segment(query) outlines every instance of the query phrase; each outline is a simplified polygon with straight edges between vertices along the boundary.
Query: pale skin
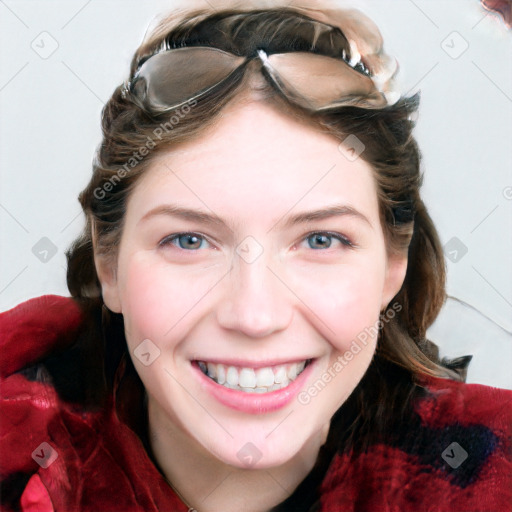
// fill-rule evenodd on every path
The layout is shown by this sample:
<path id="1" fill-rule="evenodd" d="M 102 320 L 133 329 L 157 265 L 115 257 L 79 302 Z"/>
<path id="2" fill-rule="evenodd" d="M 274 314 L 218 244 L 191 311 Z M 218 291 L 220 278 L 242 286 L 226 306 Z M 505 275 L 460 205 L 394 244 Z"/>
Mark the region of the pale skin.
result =
<path id="1" fill-rule="evenodd" d="M 403 284 L 407 263 L 405 256 L 389 256 L 379 218 L 377 197 L 372 168 L 361 157 L 352 162 L 338 147 L 340 140 L 290 118 L 262 101 L 228 104 L 220 121 L 196 139 L 159 155 L 131 194 L 115 270 L 97 258 L 96 265 L 107 308 L 124 315 L 129 352 L 148 393 L 149 428 L 152 449 L 160 468 L 187 504 L 200 512 L 267 511 L 288 497 L 312 468 L 328 432 L 330 419 L 362 378 L 374 355 L 376 339 L 372 339 L 326 387 L 305 406 L 295 399 L 277 411 L 250 415 L 222 404 L 202 388 L 192 370 L 191 361 L 236 357 L 248 361 L 314 359 L 315 366 L 304 387 L 312 386 L 331 367 L 363 329 L 374 324 Z M 162 205 L 177 206 L 220 217 L 222 224 L 162 213 L 144 216 Z M 147 338 L 160 349 L 160 356 L 149 366 L 144 366 L 132 353 Z M 248 236 L 264 251 L 250 264 L 238 255 L 237 247 Z M 342 205 L 337 214 L 290 224 L 286 221 L 300 213 L 320 210 Z M 263 455 L 250 469 L 237 454 L 250 441 Z M 178 238 L 168 239 L 171 234 L 195 233 L 197 243 L 191 247 Z M 312 232 L 337 234 L 322 239 L 326 244 L 319 246 Z"/>

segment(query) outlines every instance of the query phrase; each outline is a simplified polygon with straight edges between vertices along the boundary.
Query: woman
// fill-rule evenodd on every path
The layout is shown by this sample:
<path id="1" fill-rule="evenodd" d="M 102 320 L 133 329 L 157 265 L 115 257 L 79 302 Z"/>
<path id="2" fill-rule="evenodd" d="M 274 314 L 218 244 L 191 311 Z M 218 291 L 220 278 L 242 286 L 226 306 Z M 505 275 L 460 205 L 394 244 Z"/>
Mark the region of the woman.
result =
<path id="1" fill-rule="evenodd" d="M 444 259 L 436 232 L 420 196 L 419 152 L 411 133 L 419 98 L 399 98 L 392 83 L 397 63 L 383 52 L 379 31 L 358 11 L 289 9 L 198 11 L 174 14 L 162 22 L 136 51 L 127 83 L 117 88 L 103 111 L 103 137 L 90 182 L 79 198 L 88 220 L 83 234 L 68 251 L 68 283 L 72 299 L 45 295 L 2 314 L 5 461 L 2 470 L 5 507 L 15 510 L 244 510 L 508 510 L 510 503 L 510 433 L 509 392 L 461 382 L 468 359 L 442 364 L 425 333 L 444 303 Z"/>

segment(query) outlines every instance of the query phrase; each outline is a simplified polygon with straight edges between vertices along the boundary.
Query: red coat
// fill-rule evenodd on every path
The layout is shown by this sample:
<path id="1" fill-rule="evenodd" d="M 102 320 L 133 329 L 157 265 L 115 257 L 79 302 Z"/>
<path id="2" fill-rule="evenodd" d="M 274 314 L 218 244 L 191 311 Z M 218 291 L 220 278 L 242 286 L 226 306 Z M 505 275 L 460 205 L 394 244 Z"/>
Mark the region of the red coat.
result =
<path id="1" fill-rule="evenodd" d="M 43 296 L 26 302 L 0 315 L 1 351 L 0 373 L 2 397 L 1 402 L 0 472 L 3 510 L 15 510 L 21 508 L 24 512 L 75 511 L 187 511 L 187 507 L 181 502 L 150 459 L 139 437 L 121 418 L 112 402 L 101 412 L 87 412 L 62 400 L 50 383 L 33 382 L 18 371 L 71 344 L 78 331 L 83 316 L 73 299 L 55 296 Z M 418 405 L 419 423 L 408 426 L 408 434 L 398 443 L 372 445 L 366 453 L 335 455 L 320 487 L 320 511 L 386 512 L 418 512 L 465 511 L 512 512 L 512 392 L 484 386 L 463 384 L 439 379 L 430 379 L 428 387 L 432 393 Z"/>

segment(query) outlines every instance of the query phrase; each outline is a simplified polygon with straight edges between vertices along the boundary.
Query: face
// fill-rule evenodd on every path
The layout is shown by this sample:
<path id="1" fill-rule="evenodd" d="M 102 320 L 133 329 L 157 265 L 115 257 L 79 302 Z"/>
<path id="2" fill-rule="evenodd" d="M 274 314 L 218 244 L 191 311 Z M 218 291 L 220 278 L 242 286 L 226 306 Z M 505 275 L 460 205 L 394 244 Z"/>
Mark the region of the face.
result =
<path id="1" fill-rule="evenodd" d="M 403 258 L 387 256 L 372 169 L 362 158 L 352 159 L 335 138 L 292 120 L 268 105 L 257 102 L 228 106 L 219 122 L 197 139 L 159 156 L 139 181 L 128 202 L 116 273 L 97 265 L 107 307 L 124 315 L 129 352 L 148 393 L 150 410 L 213 457 L 236 467 L 246 467 L 249 456 L 254 467 L 276 467 L 292 459 L 324 428 L 361 379 L 376 349 L 375 325 L 380 314 L 402 285 L 406 264 Z"/>

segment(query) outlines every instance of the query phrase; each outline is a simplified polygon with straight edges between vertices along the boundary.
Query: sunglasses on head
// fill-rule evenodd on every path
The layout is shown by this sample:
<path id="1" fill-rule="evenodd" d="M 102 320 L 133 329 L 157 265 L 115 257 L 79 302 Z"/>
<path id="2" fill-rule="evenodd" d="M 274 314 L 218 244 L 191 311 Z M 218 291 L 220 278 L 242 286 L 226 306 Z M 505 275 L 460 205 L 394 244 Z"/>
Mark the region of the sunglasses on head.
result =
<path id="1" fill-rule="evenodd" d="M 191 46 L 163 50 L 153 55 L 143 62 L 123 91 L 125 97 L 129 96 L 140 107 L 149 113 L 160 114 L 178 108 L 192 100 L 197 100 L 241 78 L 247 64 L 254 59 L 260 60 L 262 73 L 276 89 L 289 100 L 309 110 L 320 111 L 346 106 L 374 109 L 387 106 L 388 102 L 383 93 L 378 90 L 370 72 L 362 61 L 354 62 L 347 58 L 345 50 L 339 58 L 312 52 L 294 51 L 271 53 L 259 48 L 250 56 L 240 56 L 215 47 L 203 46 Z"/>

